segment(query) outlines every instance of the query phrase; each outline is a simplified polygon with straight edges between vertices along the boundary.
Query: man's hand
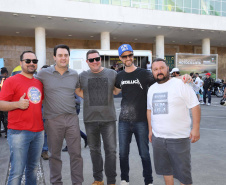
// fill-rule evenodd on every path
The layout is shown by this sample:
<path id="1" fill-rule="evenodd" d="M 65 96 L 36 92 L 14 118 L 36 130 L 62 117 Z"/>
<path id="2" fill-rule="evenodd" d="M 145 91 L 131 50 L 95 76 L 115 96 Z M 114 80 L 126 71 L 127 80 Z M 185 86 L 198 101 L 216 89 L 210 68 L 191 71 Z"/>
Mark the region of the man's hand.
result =
<path id="1" fill-rule="evenodd" d="M 152 133 L 153 135 L 152 130 L 150 130 L 149 133 L 148 137 L 150 142 L 152 143 Z"/>
<path id="2" fill-rule="evenodd" d="M 28 99 L 24 99 L 26 95 L 26 94 L 25 92 L 18 102 L 18 108 L 23 109 L 27 109 L 29 106 L 29 100 Z"/>
<path id="3" fill-rule="evenodd" d="M 191 76 L 187 74 L 183 75 L 182 74 L 181 78 L 184 83 L 188 83 L 193 82 L 193 80 Z"/>
<path id="4" fill-rule="evenodd" d="M 193 143 L 197 142 L 200 138 L 200 134 L 199 129 L 194 129 L 194 127 L 191 131 L 189 139 L 191 139 L 191 143 Z"/>

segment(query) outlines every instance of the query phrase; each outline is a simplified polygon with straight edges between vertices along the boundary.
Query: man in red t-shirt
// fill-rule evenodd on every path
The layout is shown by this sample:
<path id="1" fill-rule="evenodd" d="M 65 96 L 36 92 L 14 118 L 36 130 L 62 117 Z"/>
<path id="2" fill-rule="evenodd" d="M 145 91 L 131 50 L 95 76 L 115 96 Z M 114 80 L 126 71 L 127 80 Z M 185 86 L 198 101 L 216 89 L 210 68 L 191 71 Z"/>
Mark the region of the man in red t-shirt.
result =
<path id="1" fill-rule="evenodd" d="M 8 116 L 8 141 L 10 149 L 10 158 L 11 168 L 8 180 L 8 185 L 16 184 L 20 184 L 25 167 L 26 167 L 25 176 L 26 184 L 36 185 L 37 171 L 41 153 L 44 140 L 44 130 L 42 118 L 42 114 L 41 110 L 43 97 L 43 86 L 41 82 L 33 77 L 33 75 L 37 68 L 37 63 L 38 61 L 35 54 L 31 51 L 24 51 L 20 57 L 20 64 L 22 69 L 21 73 L 11 77 L 6 80 L 2 89 L 0 93 L 0 111 L 9 111 Z"/>

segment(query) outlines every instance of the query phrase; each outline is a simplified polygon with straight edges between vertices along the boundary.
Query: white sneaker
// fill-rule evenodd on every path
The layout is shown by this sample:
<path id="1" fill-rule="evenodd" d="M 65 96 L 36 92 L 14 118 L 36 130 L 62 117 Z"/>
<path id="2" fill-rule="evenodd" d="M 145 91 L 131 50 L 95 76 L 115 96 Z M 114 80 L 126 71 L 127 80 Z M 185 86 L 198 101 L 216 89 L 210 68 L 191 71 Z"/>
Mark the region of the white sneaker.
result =
<path id="1" fill-rule="evenodd" d="M 154 185 L 152 184 L 147 184 L 150 185 Z"/>
<path id="2" fill-rule="evenodd" d="M 124 180 L 122 180 L 120 184 L 121 185 L 129 185 L 129 182 L 127 182 Z"/>
<path id="3" fill-rule="evenodd" d="M 202 102 L 199 104 L 204 105 L 207 103 Z"/>
<path id="4" fill-rule="evenodd" d="M 208 103 L 206 104 L 209 106 L 212 104 Z"/>

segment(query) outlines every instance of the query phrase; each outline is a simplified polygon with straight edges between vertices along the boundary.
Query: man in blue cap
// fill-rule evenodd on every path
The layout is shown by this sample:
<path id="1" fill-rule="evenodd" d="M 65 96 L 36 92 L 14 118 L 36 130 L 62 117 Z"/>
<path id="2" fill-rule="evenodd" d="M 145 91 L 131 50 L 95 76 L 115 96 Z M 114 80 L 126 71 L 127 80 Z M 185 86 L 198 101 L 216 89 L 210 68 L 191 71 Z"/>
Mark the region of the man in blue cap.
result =
<path id="1" fill-rule="evenodd" d="M 143 174 L 145 185 L 152 185 L 153 181 L 152 172 L 151 162 L 149 150 L 148 131 L 148 124 L 146 115 L 147 103 L 147 95 L 148 87 L 155 83 L 152 73 L 148 70 L 136 67 L 134 64 L 134 58 L 133 51 L 132 47 L 128 44 L 122 44 L 118 49 L 120 60 L 124 63 L 125 69 L 117 74 L 115 86 L 116 87 L 115 91 L 118 93 L 122 90 L 121 114 L 120 112 L 118 129 L 119 137 L 119 154 L 120 158 L 121 178 L 121 185 L 129 185 L 129 152 L 132 135 L 134 133 L 136 140 L 143 167 Z"/>

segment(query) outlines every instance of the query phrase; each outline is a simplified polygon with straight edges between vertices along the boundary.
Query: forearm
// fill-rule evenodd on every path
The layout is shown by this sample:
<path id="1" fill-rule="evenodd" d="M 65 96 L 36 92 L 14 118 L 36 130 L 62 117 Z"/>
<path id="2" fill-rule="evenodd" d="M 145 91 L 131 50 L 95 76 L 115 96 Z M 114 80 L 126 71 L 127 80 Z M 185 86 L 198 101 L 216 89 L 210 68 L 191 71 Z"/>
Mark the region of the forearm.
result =
<path id="1" fill-rule="evenodd" d="M 114 86 L 113 93 L 114 95 L 118 95 L 121 91 L 121 89 L 119 89 L 115 87 Z"/>
<path id="2" fill-rule="evenodd" d="M 76 88 L 75 93 L 82 98 L 83 98 L 83 90 L 80 88 Z"/>
<path id="3" fill-rule="evenodd" d="M 4 101 L 0 101 L 0 111 L 9 111 L 14 110 L 19 108 L 19 103 L 17 102 L 12 102 Z"/>
<path id="4" fill-rule="evenodd" d="M 192 115 L 193 125 L 193 129 L 198 130 L 200 129 L 200 125 L 201 113 L 200 105 L 198 105 L 196 106 L 191 109 Z"/>
<path id="5" fill-rule="evenodd" d="M 147 115 L 148 125 L 149 131 L 152 131 L 151 120 L 151 110 L 147 109 Z"/>

